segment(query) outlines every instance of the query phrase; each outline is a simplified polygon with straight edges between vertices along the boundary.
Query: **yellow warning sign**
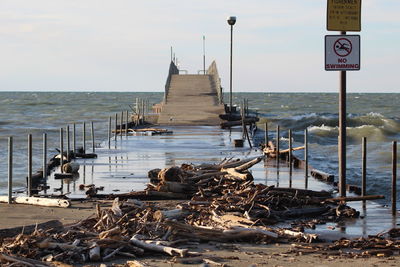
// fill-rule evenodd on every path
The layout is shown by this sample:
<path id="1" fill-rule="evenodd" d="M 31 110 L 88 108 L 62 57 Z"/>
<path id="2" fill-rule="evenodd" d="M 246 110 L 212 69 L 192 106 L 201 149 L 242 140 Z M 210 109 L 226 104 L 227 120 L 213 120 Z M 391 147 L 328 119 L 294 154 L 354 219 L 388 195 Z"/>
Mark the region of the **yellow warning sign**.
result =
<path id="1" fill-rule="evenodd" d="M 327 31 L 361 31 L 361 0 L 328 0 L 327 9 Z"/>

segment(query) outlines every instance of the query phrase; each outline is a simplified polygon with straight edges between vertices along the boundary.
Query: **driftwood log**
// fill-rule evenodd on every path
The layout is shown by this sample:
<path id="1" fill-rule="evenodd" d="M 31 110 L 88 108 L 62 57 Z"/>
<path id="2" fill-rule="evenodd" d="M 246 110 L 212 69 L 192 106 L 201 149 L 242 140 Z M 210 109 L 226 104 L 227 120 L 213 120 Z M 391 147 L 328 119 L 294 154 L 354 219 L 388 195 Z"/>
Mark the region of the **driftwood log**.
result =
<path id="1" fill-rule="evenodd" d="M 39 206 L 54 207 L 59 207 L 66 208 L 70 207 L 71 203 L 70 200 L 64 199 L 52 199 L 48 198 L 32 197 L 12 197 L 12 202 L 18 204 L 26 204 Z M 0 196 L 0 202 L 3 203 L 8 203 L 8 197 L 6 196 Z"/>

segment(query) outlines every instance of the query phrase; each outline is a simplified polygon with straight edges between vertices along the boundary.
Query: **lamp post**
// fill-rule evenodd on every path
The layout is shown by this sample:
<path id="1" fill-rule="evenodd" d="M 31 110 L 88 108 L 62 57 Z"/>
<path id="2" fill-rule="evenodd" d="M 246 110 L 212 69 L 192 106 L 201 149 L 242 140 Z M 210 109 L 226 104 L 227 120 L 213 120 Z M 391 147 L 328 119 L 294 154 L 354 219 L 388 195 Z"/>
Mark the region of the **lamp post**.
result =
<path id="1" fill-rule="evenodd" d="M 233 41 L 233 26 L 236 22 L 236 17 L 234 16 L 229 16 L 227 20 L 228 24 L 231 26 L 231 30 L 230 47 L 230 111 L 229 109 L 231 116 L 232 114 L 232 59 Z"/>

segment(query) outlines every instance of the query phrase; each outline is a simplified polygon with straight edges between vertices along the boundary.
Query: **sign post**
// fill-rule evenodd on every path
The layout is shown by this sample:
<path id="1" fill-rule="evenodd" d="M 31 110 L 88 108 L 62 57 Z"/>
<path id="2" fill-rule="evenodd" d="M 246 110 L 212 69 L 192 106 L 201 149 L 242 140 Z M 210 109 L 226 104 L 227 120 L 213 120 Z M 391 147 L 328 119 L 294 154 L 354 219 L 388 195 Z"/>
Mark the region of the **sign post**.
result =
<path id="1" fill-rule="evenodd" d="M 325 37 L 325 54 L 325 69 L 340 71 L 339 111 L 339 144 L 338 148 L 339 168 L 339 193 L 341 197 L 346 197 L 346 102 L 347 80 L 347 75 L 346 70 L 360 70 L 359 57 L 359 41 L 358 44 L 358 64 L 347 64 L 350 58 L 353 59 L 355 54 L 353 42 L 346 36 L 346 31 L 361 31 L 361 0 L 327 0 L 327 31 L 340 31 L 341 35 L 334 43 L 332 47 L 328 45 L 328 36 Z M 332 58 L 337 60 L 330 65 L 328 60 Z M 334 52 L 328 55 L 327 51 Z M 353 67 L 351 69 L 349 65 Z"/>

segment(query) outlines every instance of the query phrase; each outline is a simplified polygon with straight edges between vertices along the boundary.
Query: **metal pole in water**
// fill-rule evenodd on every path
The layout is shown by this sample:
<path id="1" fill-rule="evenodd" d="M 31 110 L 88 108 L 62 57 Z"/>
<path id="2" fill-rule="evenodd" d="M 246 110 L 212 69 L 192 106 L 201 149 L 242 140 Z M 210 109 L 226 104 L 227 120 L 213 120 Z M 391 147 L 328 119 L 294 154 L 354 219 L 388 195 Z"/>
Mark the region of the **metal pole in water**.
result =
<path id="1" fill-rule="evenodd" d="M 245 113 L 244 108 L 245 104 L 245 100 L 244 99 L 242 105 L 241 103 L 241 107 L 240 109 L 241 113 L 242 129 L 242 139 L 245 139 L 245 131 L 246 131 L 245 127 L 246 127 L 244 119 Z"/>
<path id="2" fill-rule="evenodd" d="M 12 202 L 12 189 L 13 185 L 12 181 L 13 171 L 13 138 L 11 135 L 8 139 L 8 204 L 11 204 Z"/>
<path id="3" fill-rule="evenodd" d="M 69 155 L 70 149 L 70 132 L 69 125 L 67 125 L 66 130 L 66 134 L 67 148 L 67 152 L 66 150 L 67 156 L 67 161 L 71 160 L 70 159 L 70 153 Z"/>
<path id="4" fill-rule="evenodd" d="M 367 141 L 366 137 L 363 137 L 362 140 L 362 190 L 361 195 L 364 196 L 366 195 L 366 180 L 367 162 Z M 366 202 L 364 199 L 363 201 L 364 205 Z"/>
<path id="5" fill-rule="evenodd" d="M 114 134 L 115 140 L 115 144 L 116 146 L 117 137 L 118 125 L 117 127 L 118 121 L 118 113 L 116 113 L 115 116 L 115 136 Z"/>
<path id="6" fill-rule="evenodd" d="M 28 179 L 27 188 L 29 198 L 31 195 L 32 197 L 32 136 L 30 133 L 28 136 Z"/>
<path id="7" fill-rule="evenodd" d="M 42 166 L 43 172 L 43 177 L 45 181 L 45 185 L 47 185 L 47 133 L 43 133 L 43 168 Z"/>
<path id="8" fill-rule="evenodd" d="M 292 160 L 293 162 L 292 157 L 292 131 L 293 130 L 289 129 L 289 174 L 291 178 L 293 169 Z"/>
<path id="9" fill-rule="evenodd" d="M 120 136 L 121 140 L 123 136 L 122 134 L 123 130 L 122 131 L 123 127 L 123 120 L 124 112 L 121 112 L 120 127 Z"/>
<path id="10" fill-rule="evenodd" d="M 304 144 L 305 148 L 304 152 L 305 164 L 304 168 L 305 170 L 305 187 L 307 190 L 308 186 L 308 131 L 307 127 L 304 131 Z"/>
<path id="11" fill-rule="evenodd" d="M 63 158 L 64 160 L 63 153 L 63 128 L 60 128 L 60 165 L 61 173 L 63 173 L 63 165 L 64 161 Z"/>
<path id="12" fill-rule="evenodd" d="M 83 144 L 83 152 L 85 155 L 86 151 L 86 124 L 87 123 L 83 122 L 83 138 L 82 136 L 83 140 L 82 138 Z"/>
<path id="13" fill-rule="evenodd" d="M 280 127 L 281 126 L 277 125 L 276 134 L 276 159 L 277 169 L 279 169 L 279 161 L 280 153 L 279 155 L 280 147 Z"/>
<path id="14" fill-rule="evenodd" d="M 73 123 L 73 151 L 75 155 L 76 153 L 76 125 L 77 124 Z"/>
<path id="15" fill-rule="evenodd" d="M 94 123 L 95 122 L 91 121 L 91 130 L 92 146 L 92 153 L 95 153 L 95 143 L 94 128 Z"/>
<path id="16" fill-rule="evenodd" d="M 264 137 L 265 147 L 269 146 L 268 145 L 268 124 L 269 123 L 265 122 L 265 135 Z"/>
<path id="17" fill-rule="evenodd" d="M 129 112 L 127 109 L 126 114 L 126 121 L 125 134 L 126 138 L 128 136 L 128 132 L 129 118 Z"/>
<path id="18" fill-rule="evenodd" d="M 339 105 L 339 147 L 338 151 L 339 165 L 339 192 L 341 197 L 346 197 L 346 84 L 346 71 L 340 71 L 340 82 Z M 340 34 L 346 35 L 345 30 Z"/>
<path id="19" fill-rule="evenodd" d="M 393 141 L 392 148 L 392 214 L 395 216 L 397 212 L 396 210 L 397 190 L 397 141 Z"/>
<path id="20" fill-rule="evenodd" d="M 108 147 L 110 150 L 111 144 L 111 116 L 109 117 L 108 128 Z"/>

